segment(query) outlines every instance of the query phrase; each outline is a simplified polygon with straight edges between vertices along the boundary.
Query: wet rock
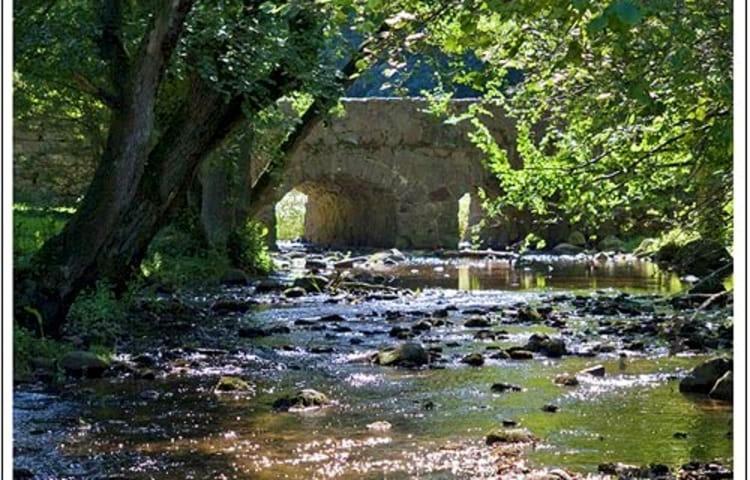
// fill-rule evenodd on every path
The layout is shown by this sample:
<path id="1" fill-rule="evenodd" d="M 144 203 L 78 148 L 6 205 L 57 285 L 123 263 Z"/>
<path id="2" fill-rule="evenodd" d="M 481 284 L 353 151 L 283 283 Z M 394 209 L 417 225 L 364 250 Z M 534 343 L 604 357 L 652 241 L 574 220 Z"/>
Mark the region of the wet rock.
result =
<path id="1" fill-rule="evenodd" d="M 464 322 L 464 326 L 468 328 L 485 328 L 490 326 L 491 324 L 490 320 L 485 317 L 472 317 Z"/>
<path id="2" fill-rule="evenodd" d="M 527 350 L 520 348 L 515 347 L 506 350 L 510 358 L 514 360 L 528 360 L 533 359 L 533 353 Z"/>
<path id="3" fill-rule="evenodd" d="M 389 336 L 400 339 L 408 339 L 413 337 L 414 333 L 409 329 L 404 327 L 398 326 L 393 326 L 389 332 Z"/>
<path id="4" fill-rule="evenodd" d="M 302 288 L 300 287 L 290 287 L 292 288 L 288 288 L 283 291 L 283 295 L 287 298 L 297 298 L 305 296 L 307 292 Z"/>
<path id="5" fill-rule="evenodd" d="M 394 348 L 383 350 L 374 355 L 373 362 L 383 366 L 392 366 L 415 367 L 426 365 L 429 361 L 429 354 L 420 344 L 412 342 L 406 342 Z"/>
<path id="6" fill-rule="evenodd" d="M 313 258 L 308 258 L 305 262 L 305 268 L 313 270 L 324 270 L 328 268 L 329 264 L 324 260 L 317 259 Z"/>
<path id="7" fill-rule="evenodd" d="M 712 359 L 697 366 L 685 377 L 681 381 L 678 389 L 682 392 L 701 393 L 706 394 L 710 393 L 717 381 L 732 368 L 732 361 L 727 358 L 722 357 Z"/>
<path id="8" fill-rule="evenodd" d="M 291 396 L 283 397 L 276 400 L 273 404 L 273 408 L 278 411 L 291 411 L 325 407 L 330 404 L 330 400 L 325 394 L 313 389 L 304 389 Z"/>
<path id="9" fill-rule="evenodd" d="M 314 346 L 309 349 L 310 353 L 316 354 L 320 354 L 333 353 L 334 351 L 333 347 L 329 346 Z"/>
<path id="10" fill-rule="evenodd" d="M 230 268 L 223 274 L 220 280 L 220 284 L 231 286 L 243 286 L 249 284 L 249 278 L 247 274 L 243 270 L 235 268 Z"/>
<path id="11" fill-rule="evenodd" d="M 378 421 L 371 423 L 366 426 L 368 430 L 377 431 L 386 431 L 391 430 L 392 426 L 389 422 L 385 421 Z"/>
<path id="12" fill-rule="evenodd" d="M 367 256 L 357 256 L 359 257 L 354 257 L 343 259 L 333 263 L 334 268 L 339 269 L 344 269 L 351 268 L 357 263 L 363 263 L 367 261 Z"/>
<path id="13" fill-rule="evenodd" d="M 671 265 L 679 274 L 691 274 L 700 277 L 704 277 L 720 269 L 726 269 L 726 274 L 731 273 L 732 257 L 722 243 L 707 239 L 698 239 L 681 246 L 671 243 L 662 246 L 656 253 L 654 257 L 657 262 Z"/>
<path id="14" fill-rule="evenodd" d="M 295 279 L 293 283 L 293 288 L 295 287 L 303 289 L 306 292 L 321 292 L 326 289 L 329 282 L 328 278 L 321 276 L 307 276 Z"/>
<path id="15" fill-rule="evenodd" d="M 511 358 L 509 353 L 503 350 L 499 350 L 501 351 L 494 352 L 490 357 L 492 359 L 509 359 Z"/>
<path id="16" fill-rule="evenodd" d="M 527 443 L 532 442 L 536 439 L 528 430 L 517 428 L 504 428 L 492 432 L 486 436 L 485 441 L 487 445 L 492 445 L 500 443 Z"/>
<path id="17" fill-rule="evenodd" d="M 606 372 L 604 365 L 594 365 L 596 366 L 589 367 L 580 371 L 579 374 L 592 376 L 597 377 L 604 377 Z"/>
<path id="18" fill-rule="evenodd" d="M 291 329 L 287 326 L 283 325 L 278 325 L 269 329 L 268 332 L 271 334 L 275 334 L 282 335 L 291 333 Z"/>
<path id="19" fill-rule="evenodd" d="M 238 336 L 241 338 L 256 338 L 263 337 L 271 335 L 271 333 L 259 327 L 248 326 L 246 327 L 240 327 L 238 331 Z"/>
<path id="20" fill-rule="evenodd" d="M 444 309 L 439 309 L 432 312 L 432 316 L 436 318 L 444 318 L 448 317 L 449 313 L 448 314 L 449 310 L 448 308 L 442 308 Z"/>
<path id="21" fill-rule="evenodd" d="M 58 364 L 63 370 L 67 374 L 74 377 L 100 378 L 105 371 L 109 366 L 109 362 L 102 359 L 98 356 L 90 352 L 82 351 L 74 351 L 64 355 L 59 361 Z"/>
<path id="22" fill-rule="evenodd" d="M 641 467 L 637 466 L 620 463 L 605 463 L 598 466 L 599 473 L 614 476 L 621 479 L 637 479 L 644 478 L 657 480 L 658 479 L 665 479 L 672 478 L 670 470 L 668 466 L 661 464 L 653 464 Z"/>
<path id="23" fill-rule="evenodd" d="M 713 399 L 731 402 L 733 399 L 733 372 L 730 370 L 717 380 L 715 384 L 709 393 L 709 397 Z"/>
<path id="24" fill-rule="evenodd" d="M 281 291 L 290 286 L 278 279 L 272 278 L 265 278 L 256 284 L 255 289 L 255 293 L 265 293 L 276 292 Z"/>
<path id="25" fill-rule="evenodd" d="M 733 472 L 719 463 L 710 463 L 690 462 L 682 466 L 679 473 L 679 478 L 682 480 L 714 480 L 729 479 L 733 478 Z"/>
<path id="26" fill-rule="evenodd" d="M 598 248 L 602 251 L 622 251 L 623 247 L 623 242 L 617 237 L 613 235 L 609 235 L 603 239 L 598 243 Z"/>
<path id="27" fill-rule="evenodd" d="M 546 404 L 542 407 L 542 411 L 550 413 L 554 413 L 558 412 L 560 408 L 558 405 L 550 404 Z"/>
<path id="28" fill-rule="evenodd" d="M 476 367 L 484 365 L 484 357 L 479 353 L 474 352 L 462 358 L 460 362 L 467 364 L 471 366 L 476 366 Z"/>
<path id="29" fill-rule="evenodd" d="M 432 328 L 432 324 L 425 320 L 423 320 L 419 322 L 412 326 L 412 330 L 416 332 L 421 332 L 428 331 Z"/>
<path id="30" fill-rule="evenodd" d="M 142 369 L 136 371 L 135 376 L 140 379 L 145 380 L 155 380 L 156 378 L 156 373 L 154 370 L 150 369 Z"/>
<path id="31" fill-rule="evenodd" d="M 252 388 L 249 383 L 242 379 L 238 377 L 230 376 L 221 376 L 214 388 L 214 391 L 218 393 L 233 392 L 250 391 Z"/>
<path id="32" fill-rule="evenodd" d="M 519 309 L 517 313 L 517 317 L 520 322 L 530 322 L 534 323 L 543 321 L 543 317 L 538 310 L 532 307 L 526 307 Z"/>
<path id="33" fill-rule="evenodd" d="M 35 475 L 30 469 L 22 467 L 13 467 L 13 480 L 30 480 L 35 478 Z"/>
<path id="34" fill-rule="evenodd" d="M 144 400 L 152 401 L 157 400 L 161 397 L 160 393 L 154 390 L 145 390 L 139 393 L 139 397 Z"/>
<path id="35" fill-rule="evenodd" d="M 481 340 L 494 340 L 496 337 L 496 333 L 489 330 L 481 330 L 474 333 L 474 339 Z"/>
<path id="36" fill-rule="evenodd" d="M 566 373 L 563 373 L 556 375 L 553 381 L 556 384 L 566 386 L 576 386 L 580 383 L 578 379 L 575 375 Z"/>
<path id="37" fill-rule="evenodd" d="M 519 425 L 520 424 L 516 421 L 511 419 L 503 419 L 502 421 L 501 419 L 501 424 L 505 427 L 515 427 Z"/>
<path id="38" fill-rule="evenodd" d="M 216 301 L 211 307 L 211 311 L 220 315 L 232 313 L 242 313 L 246 312 L 250 309 L 251 303 L 245 300 L 235 299 L 222 299 Z"/>
<path id="39" fill-rule="evenodd" d="M 139 366 L 144 367 L 154 367 L 157 365 L 158 361 L 156 356 L 148 353 L 141 353 L 131 358 L 132 362 Z"/>
<path id="40" fill-rule="evenodd" d="M 501 382 L 497 382 L 499 383 L 494 383 L 491 387 L 491 391 L 495 393 L 514 392 L 519 392 L 523 390 L 520 386 L 513 384 Z"/>
<path id="41" fill-rule="evenodd" d="M 686 439 L 688 436 L 689 435 L 685 432 L 678 432 L 680 431 L 673 433 L 673 438 L 680 439 Z"/>
<path id="42" fill-rule="evenodd" d="M 584 250 L 581 246 L 577 246 L 569 243 L 560 243 L 555 246 L 551 251 L 555 254 L 560 255 L 576 255 L 584 251 Z"/>
<path id="43" fill-rule="evenodd" d="M 321 322 L 327 323 L 328 322 L 341 322 L 346 321 L 346 318 L 340 315 L 336 314 L 329 314 L 331 315 L 327 315 L 319 317 L 318 321 Z"/>
<path id="44" fill-rule="evenodd" d="M 567 353 L 565 342 L 560 338 L 552 338 L 547 335 L 539 334 L 532 334 L 529 339 L 524 349 L 527 350 L 540 353 L 551 358 L 558 358 Z"/>

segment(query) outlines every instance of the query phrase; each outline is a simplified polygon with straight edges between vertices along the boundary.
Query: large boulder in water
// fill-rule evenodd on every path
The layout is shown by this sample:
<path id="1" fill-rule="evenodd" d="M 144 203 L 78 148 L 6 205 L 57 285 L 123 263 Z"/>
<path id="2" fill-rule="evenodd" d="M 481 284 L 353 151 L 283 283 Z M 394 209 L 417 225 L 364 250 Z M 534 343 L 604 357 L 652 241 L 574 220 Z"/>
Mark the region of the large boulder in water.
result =
<path id="1" fill-rule="evenodd" d="M 726 269 L 726 274 L 731 273 L 732 257 L 722 243 L 711 239 L 699 239 L 680 245 L 669 243 L 661 247 L 656 253 L 654 258 L 657 262 L 667 264 L 673 267 L 681 274 L 691 274 L 699 277 L 703 277 L 722 268 Z"/>
<path id="2" fill-rule="evenodd" d="M 65 355 L 59 360 L 58 364 L 69 376 L 78 377 L 97 378 L 102 376 L 105 370 L 109 367 L 109 363 L 93 353 L 84 351 L 74 351 Z"/>
<path id="3" fill-rule="evenodd" d="M 678 389 L 682 392 L 709 394 L 712 390 L 719 379 L 732 369 L 732 362 L 729 358 L 720 357 L 708 361 L 701 364 L 696 367 L 685 377 L 681 381 Z"/>
<path id="4" fill-rule="evenodd" d="M 710 392 L 709 397 L 713 399 L 727 401 L 731 402 L 733 399 L 733 372 L 730 370 L 717 380 Z"/>
<path id="5" fill-rule="evenodd" d="M 429 361 L 429 353 L 423 348 L 421 344 L 412 342 L 406 342 L 394 348 L 386 349 L 379 352 L 373 357 L 373 362 L 383 366 L 392 366 L 415 367 L 426 365 Z"/>

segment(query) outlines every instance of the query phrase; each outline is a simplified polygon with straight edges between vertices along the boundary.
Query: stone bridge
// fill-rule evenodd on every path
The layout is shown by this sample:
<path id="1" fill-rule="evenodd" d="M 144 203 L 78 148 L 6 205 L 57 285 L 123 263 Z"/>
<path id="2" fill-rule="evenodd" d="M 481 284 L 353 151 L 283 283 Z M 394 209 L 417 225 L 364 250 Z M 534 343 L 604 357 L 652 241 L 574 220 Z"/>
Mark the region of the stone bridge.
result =
<path id="1" fill-rule="evenodd" d="M 481 218 L 480 200 L 477 195 L 479 187 L 493 193 L 498 185 L 483 164 L 483 155 L 469 140 L 467 134 L 472 128 L 466 121 L 451 126 L 426 111 L 427 100 L 412 98 L 345 99 L 345 114 L 318 125 L 291 158 L 284 176 L 258 217 L 275 232 L 274 205 L 293 188 L 308 196 L 305 224 L 305 238 L 316 244 L 331 246 L 357 246 L 415 248 L 456 247 L 459 241 L 458 212 L 459 199 L 468 192 L 471 196 L 469 225 L 477 224 Z M 512 121 L 497 113 L 490 121 L 490 130 L 502 146 L 516 146 Z M 472 100 L 453 100 L 451 108 L 459 114 Z M 507 243 L 514 232 L 505 231 L 491 243 Z M 513 148 L 510 161 L 518 163 Z"/>

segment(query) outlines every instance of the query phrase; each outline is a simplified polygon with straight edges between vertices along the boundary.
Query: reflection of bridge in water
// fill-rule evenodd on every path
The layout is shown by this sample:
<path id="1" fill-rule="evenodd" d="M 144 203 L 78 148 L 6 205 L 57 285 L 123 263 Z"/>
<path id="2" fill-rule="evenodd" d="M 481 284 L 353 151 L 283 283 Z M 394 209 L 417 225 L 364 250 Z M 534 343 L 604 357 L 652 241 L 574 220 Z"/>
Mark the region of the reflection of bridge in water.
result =
<path id="1" fill-rule="evenodd" d="M 481 202 L 477 193 L 480 188 L 492 193 L 497 191 L 497 182 L 483 165 L 483 155 L 469 140 L 467 134 L 472 127 L 466 122 L 450 126 L 425 111 L 428 103 L 422 99 L 367 99 L 345 99 L 345 115 L 317 126 L 296 154 L 290 159 L 282 182 L 265 201 L 259 217 L 275 233 L 274 205 L 294 189 L 308 196 L 305 220 L 305 238 L 316 244 L 336 246 L 359 246 L 416 248 L 455 247 L 459 240 L 458 211 L 459 199 L 467 193 L 471 196 L 469 225 L 476 225 L 481 219 Z M 501 115 L 487 121 L 500 145 L 515 147 L 513 123 Z M 484 238 L 497 245 L 517 240 L 518 233 L 510 229 L 483 234 Z M 455 100 L 452 107 L 460 112 L 470 104 L 471 100 Z"/>

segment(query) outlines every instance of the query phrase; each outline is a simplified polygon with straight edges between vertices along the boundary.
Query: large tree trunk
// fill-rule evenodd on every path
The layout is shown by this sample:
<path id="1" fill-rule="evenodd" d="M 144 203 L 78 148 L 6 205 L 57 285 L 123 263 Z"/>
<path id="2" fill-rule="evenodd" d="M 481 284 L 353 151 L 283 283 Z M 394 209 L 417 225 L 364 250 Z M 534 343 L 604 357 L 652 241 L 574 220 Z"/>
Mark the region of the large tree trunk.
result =
<path id="1" fill-rule="evenodd" d="M 27 326 L 47 335 L 60 336 L 68 310 L 79 292 L 102 278 L 121 290 L 137 270 L 152 239 L 180 208 L 201 161 L 222 142 L 247 112 L 258 112 L 299 87 L 299 82 L 280 67 L 257 85 L 256 93 L 227 98 L 195 75 L 191 77 L 190 86 L 173 121 L 153 147 L 154 115 L 159 83 L 175 45 L 192 0 L 163 0 L 133 66 L 113 68 L 113 76 L 129 71 L 128 79 L 113 111 L 107 145 L 83 204 L 59 235 L 49 240 L 32 260 L 32 267 L 16 274 L 16 318 Z M 319 117 L 319 109 L 312 109 L 304 116 L 302 126 L 287 140 L 287 146 L 296 146 Z M 270 175 L 263 175 L 258 190 L 269 189 Z M 348 78 L 354 67 L 354 58 L 343 71 Z M 117 33 L 104 37 L 108 41 L 117 43 Z M 114 62 L 120 64 L 122 55 L 113 54 Z M 115 4 L 122 0 L 109 0 Z"/>

